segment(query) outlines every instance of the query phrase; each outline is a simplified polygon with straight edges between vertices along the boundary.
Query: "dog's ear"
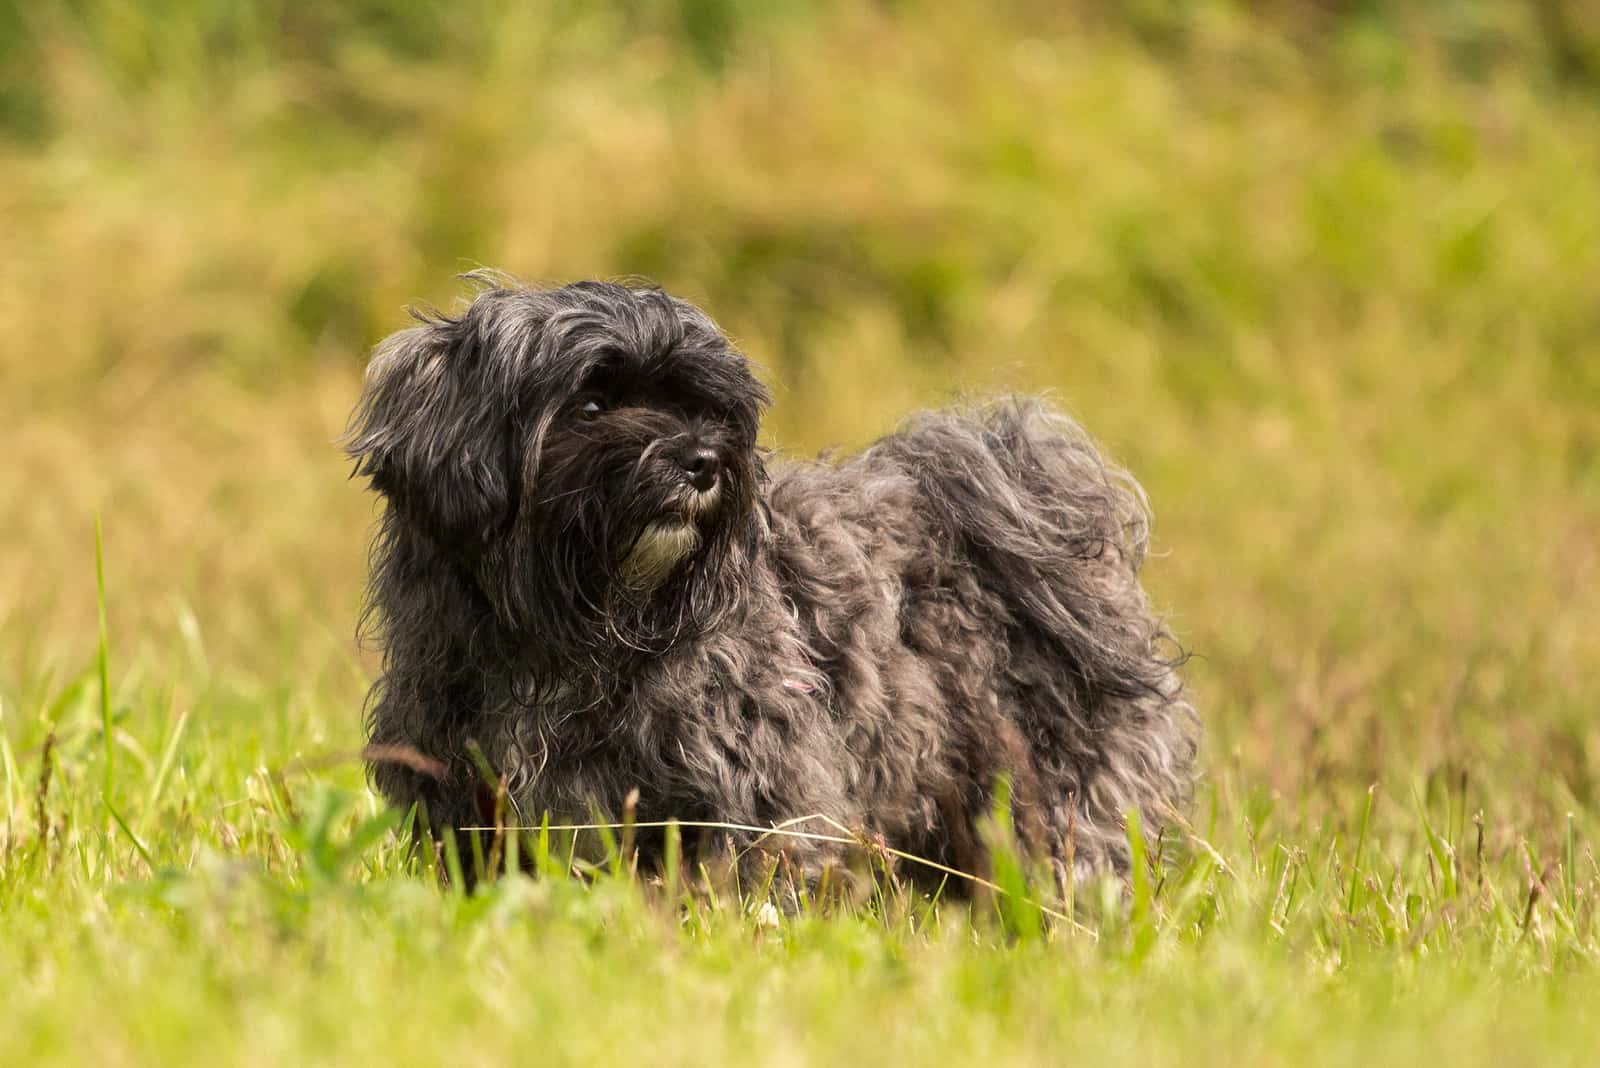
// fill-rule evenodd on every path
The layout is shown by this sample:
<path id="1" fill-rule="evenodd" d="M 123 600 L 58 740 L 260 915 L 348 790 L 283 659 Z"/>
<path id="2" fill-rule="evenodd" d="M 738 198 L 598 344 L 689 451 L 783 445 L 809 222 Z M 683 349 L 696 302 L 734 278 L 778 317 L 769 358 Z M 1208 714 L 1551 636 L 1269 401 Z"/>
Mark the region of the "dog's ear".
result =
<path id="1" fill-rule="evenodd" d="M 378 346 L 368 367 L 364 388 L 342 443 L 356 463 L 355 474 L 364 477 L 406 519 L 452 550 L 483 544 L 513 518 L 516 497 L 510 399 L 497 397 L 495 377 L 486 373 L 486 351 L 460 321 L 440 318 L 394 334 Z"/>

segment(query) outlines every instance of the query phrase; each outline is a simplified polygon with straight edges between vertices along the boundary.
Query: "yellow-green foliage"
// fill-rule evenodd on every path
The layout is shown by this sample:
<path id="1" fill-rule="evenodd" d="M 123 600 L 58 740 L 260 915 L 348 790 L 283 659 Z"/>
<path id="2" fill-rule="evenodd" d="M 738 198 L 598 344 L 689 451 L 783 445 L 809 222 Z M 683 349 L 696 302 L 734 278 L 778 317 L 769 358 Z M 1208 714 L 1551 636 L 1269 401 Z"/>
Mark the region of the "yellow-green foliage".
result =
<path id="1" fill-rule="evenodd" d="M 0 968 L 9 994 L 0 1063 L 354 1060 L 360 1048 L 437 1061 L 546 1057 L 559 1062 L 909 1059 L 1286 1063 L 1410 1057 L 1549 1063 L 1593 1049 L 1600 746 L 1600 32 L 1587 2 L 1361 4 L 850 3 L 681 0 L 677 4 L 0 0 Z M 860 445 L 913 409 L 965 392 L 1048 388 L 1145 481 L 1158 521 L 1148 582 L 1184 645 L 1209 734 L 1194 836 L 1150 845 L 1172 871 L 1080 908 L 1100 937 L 1014 920 L 1016 908 L 924 911 L 906 898 L 766 928 L 698 898 L 681 925 L 628 880 L 513 882 L 461 902 L 404 873 L 398 847 L 348 839 L 375 811 L 351 762 L 371 659 L 352 643 L 372 507 L 335 448 L 369 345 L 403 323 L 407 302 L 453 303 L 456 272 L 483 263 L 535 279 L 644 274 L 705 305 L 767 369 L 778 399 L 766 436 L 783 451 Z M 100 707 L 94 530 L 102 516 L 111 708 Z"/>

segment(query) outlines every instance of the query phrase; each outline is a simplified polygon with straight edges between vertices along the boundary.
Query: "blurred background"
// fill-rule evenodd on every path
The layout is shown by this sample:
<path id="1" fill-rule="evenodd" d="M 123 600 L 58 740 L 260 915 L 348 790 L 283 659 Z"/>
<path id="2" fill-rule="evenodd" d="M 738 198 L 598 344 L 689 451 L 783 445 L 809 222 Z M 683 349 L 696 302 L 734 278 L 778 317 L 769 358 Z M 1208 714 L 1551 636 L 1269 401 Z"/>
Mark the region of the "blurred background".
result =
<path id="1" fill-rule="evenodd" d="M 193 710 L 207 737 L 263 762 L 360 744 L 360 704 L 374 661 L 352 641 L 374 508 L 334 445 L 357 392 L 364 355 L 417 301 L 452 307 L 460 271 L 488 264 L 533 280 L 644 274 L 706 307 L 765 368 L 777 398 L 766 438 L 786 452 L 861 445 L 918 407 L 997 389 L 1048 389 L 1146 483 L 1157 518 L 1148 582 L 1184 645 L 1209 728 L 1205 765 L 1222 801 L 1350 810 L 1368 783 L 1452 790 L 1532 836 L 1563 810 L 1594 811 L 1600 765 L 1600 10 L 1587 0 L 1375 4 L 1341 0 L 933 3 L 680 0 L 674 3 L 151 0 L 0 0 L 0 694 L 13 732 L 94 719 L 69 688 L 95 654 L 94 520 L 103 517 L 111 645 L 123 717 Z"/>

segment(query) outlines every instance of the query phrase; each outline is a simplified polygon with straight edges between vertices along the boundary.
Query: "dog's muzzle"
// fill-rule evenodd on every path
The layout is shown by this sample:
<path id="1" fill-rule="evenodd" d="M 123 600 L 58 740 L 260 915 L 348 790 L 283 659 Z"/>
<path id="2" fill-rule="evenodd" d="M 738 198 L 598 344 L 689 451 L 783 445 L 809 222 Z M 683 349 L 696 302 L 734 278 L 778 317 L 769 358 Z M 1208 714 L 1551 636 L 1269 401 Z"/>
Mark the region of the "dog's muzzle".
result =
<path id="1" fill-rule="evenodd" d="M 648 524 L 629 549 L 620 566 L 621 577 L 628 587 L 637 592 L 649 592 L 664 582 L 677 567 L 701 548 L 705 539 L 702 528 L 716 513 L 722 502 L 721 463 L 712 450 L 702 448 L 684 456 L 680 462 L 686 479 L 659 516 Z"/>

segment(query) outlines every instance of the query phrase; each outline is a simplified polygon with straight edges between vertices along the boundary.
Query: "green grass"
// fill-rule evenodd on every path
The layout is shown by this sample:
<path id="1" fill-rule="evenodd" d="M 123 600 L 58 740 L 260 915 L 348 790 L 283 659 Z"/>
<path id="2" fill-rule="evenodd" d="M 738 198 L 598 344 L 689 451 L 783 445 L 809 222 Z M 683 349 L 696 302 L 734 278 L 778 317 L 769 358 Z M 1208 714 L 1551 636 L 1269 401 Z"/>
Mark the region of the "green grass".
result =
<path id="1" fill-rule="evenodd" d="M 857 1063 L 1587 1063 L 1598 1041 L 1600 718 L 1600 43 L 1580 2 L 1341 5 L 1128 5 L 587 4 L 323 5 L 0 1 L 0 798 L 0 1064 L 462 1062 Z M 913 409 L 970 389 L 1049 388 L 1144 480 L 1158 517 L 1148 584 L 1185 645 L 1208 736 L 1191 826 L 1136 847 L 1157 863 L 1124 886 L 1079 887 L 1070 902 L 1003 852 L 994 875 L 1008 894 L 932 904 L 885 880 L 871 893 L 770 924 L 695 866 L 635 878 L 619 853 L 581 880 L 547 849 L 540 879 L 504 878 L 467 898 L 413 869 L 353 760 L 372 657 L 352 642 L 372 510 L 333 445 L 356 393 L 363 353 L 417 300 L 454 301 L 453 271 L 484 262 L 536 279 L 645 272 L 706 305 L 766 367 L 778 398 L 767 439 L 793 451 L 863 443 Z"/>

